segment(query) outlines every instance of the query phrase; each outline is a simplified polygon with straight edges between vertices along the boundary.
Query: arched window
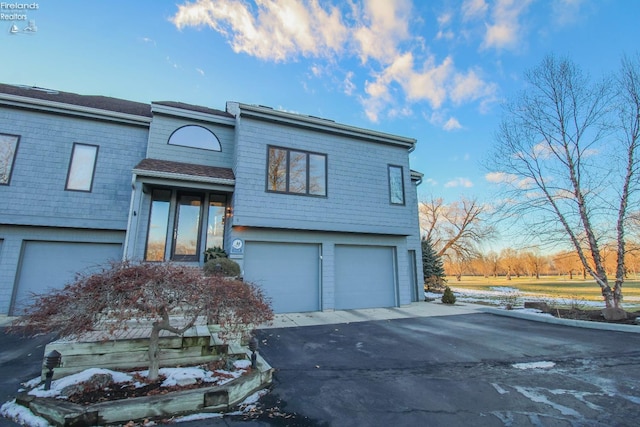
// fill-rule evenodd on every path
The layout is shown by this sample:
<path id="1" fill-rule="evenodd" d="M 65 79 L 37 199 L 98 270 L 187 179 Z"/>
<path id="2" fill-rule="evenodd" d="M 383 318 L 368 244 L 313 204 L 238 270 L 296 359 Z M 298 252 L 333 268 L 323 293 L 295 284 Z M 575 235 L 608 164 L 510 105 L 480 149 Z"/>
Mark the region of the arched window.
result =
<path id="1" fill-rule="evenodd" d="M 221 146 L 219 141 L 215 134 L 208 129 L 197 125 L 186 125 L 174 131 L 169 138 L 168 144 L 203 149 L 213 151 L 221 151 Z"/>

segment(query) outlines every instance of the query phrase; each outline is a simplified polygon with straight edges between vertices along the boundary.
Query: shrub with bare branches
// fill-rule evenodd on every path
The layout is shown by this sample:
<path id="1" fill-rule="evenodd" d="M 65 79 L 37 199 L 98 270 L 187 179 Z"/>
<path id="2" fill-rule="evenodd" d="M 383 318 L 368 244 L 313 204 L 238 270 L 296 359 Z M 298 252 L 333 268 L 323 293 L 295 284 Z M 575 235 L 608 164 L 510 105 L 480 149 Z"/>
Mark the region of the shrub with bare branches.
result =
<path id="1" fill-rule="evenodd" d="M 273 314 L 270 305 L 259 288 L 250 283 L 226 279 L 220 275 L 204 276 L 199 268 L 169 263 L 141 263 L 123 262 L 113 264 L 97 273 L 89 275 L 78 275 L 74 282 L 45 294 L 35 296 L 33 304 L 26 309 L 24 315 L 13 324 L 12 330 L 23 330 L 30 334 L 56 332 L 64 336 L 76 336 L 97 329 L 105 329 L 112 333 L 117 330 L 126 329 L 131 321 L 148 321 L 152 324 L 149 347 L 149 379 L 157 379 L 159 366 L 159 334 L 163 330 L 180 335 L 193 326 L 199 318 L 206 318 L 209 323 L 221 324 L 220 338 L 224 338 L 273 319 Z"/>

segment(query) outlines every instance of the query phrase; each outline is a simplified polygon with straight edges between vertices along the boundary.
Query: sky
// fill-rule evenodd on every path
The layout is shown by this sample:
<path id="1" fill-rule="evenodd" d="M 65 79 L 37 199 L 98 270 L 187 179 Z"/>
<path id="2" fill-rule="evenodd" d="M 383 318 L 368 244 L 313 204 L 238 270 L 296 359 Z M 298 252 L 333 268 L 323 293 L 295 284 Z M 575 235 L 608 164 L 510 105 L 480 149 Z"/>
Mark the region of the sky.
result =
<path id="1" fill-rule="evenodd" d="M 224 110 L 227 100 L 266 106 L 291 112 L 328 118 L 340 123 L 418 139 L 417 149 L 410 155 L 411 168 L 425 174 L 417 192 L 420 200 L 441 196 L 448 203 L 467 196 L 488 204 L 494 196 L 494 185 L 485 166 L 502 113 L 502 105 L 523 90 L 523 73 L 540 63 L 546 54 L 567 56 L 595 78 L 616 70 L 623 55 L 638 53 L 640 0 L 266 0 L 113 0 L 109 1 L 45 0 L 34 2 L 0 2 L 0 82 L 40 87 L 82 94 L 111 96 L 140 102 L 177 101 Z"/>

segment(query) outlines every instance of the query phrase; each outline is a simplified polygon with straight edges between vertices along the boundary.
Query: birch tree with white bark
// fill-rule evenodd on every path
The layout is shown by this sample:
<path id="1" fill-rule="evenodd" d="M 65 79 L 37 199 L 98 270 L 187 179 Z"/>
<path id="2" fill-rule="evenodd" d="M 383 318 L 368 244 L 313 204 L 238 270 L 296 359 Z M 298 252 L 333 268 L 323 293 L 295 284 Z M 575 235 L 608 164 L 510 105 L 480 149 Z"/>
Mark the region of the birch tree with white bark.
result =
<path id="1" fill-rule="evenodd" d="M 590 79 L 572 60 L 551 55 L 525 74 L 526 87 L 522 93 L 505 106 L 502 122 L 496 134 L 495 151 L 491 157 L 487 179 L 501 184 L 506 216 L 519 224 L 531 239 L 570 247 L 578 256 L 583 267 L 600 288 L 607 308 L 621 309 L 625 276 L 626 232 L 632 212 L 638 209 L 640 122 L 640 56 L 623 59 L 616 75 L 599 80 Z M 608 277 L 602 256 L 602 246 L 608 242 L 615 242 L 616 252 L 615 277 Z"/>

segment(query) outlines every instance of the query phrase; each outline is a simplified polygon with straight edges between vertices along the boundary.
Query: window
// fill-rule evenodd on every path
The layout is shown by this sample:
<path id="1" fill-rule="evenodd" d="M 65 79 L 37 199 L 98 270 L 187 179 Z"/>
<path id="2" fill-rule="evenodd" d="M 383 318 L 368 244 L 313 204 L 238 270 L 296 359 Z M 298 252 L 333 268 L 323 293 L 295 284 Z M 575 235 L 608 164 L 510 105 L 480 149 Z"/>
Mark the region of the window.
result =
<path id="1" fill-rule="evenodd" d="M 268 148 L 267 171 L 267 191 L 314 196 L 327 196 L 327 155 L 271 146 Z"/>
<path id="2" fill-rule="evenodd" d="M 150 261 L 164 261 L 165 255 L 166 244 L 171 196 L 171 190 L 156 190 L 152 191 L 152 197 L 146 250 L 145 253 L 145 260 Z"/>
<path id="3" fill-rule="evenodd" d="M 16 135 L 0 134 L 0 185 L 8 185 L 10 182 L 11 175 L 17 152 L 18 145 L 20 137 Z"/>
<path id="4" fill-rule="evenodd" d="M 176 222 L 174 234 L 174 243 L 172 255 L 172 260 L 185 261 L 197 261 L 199 258 L 200 228 L 202 212 L 202 195 L 180 194 L 179 192 L 177 200 Z"/>
<path id="5" fill-rule="evenodd" d="M 206 248 L 218 246 L 223 248 L 224 227 L 225 223 L 226 199 L 224 195 L 209 194 L 208 199 L 205 193 L 189 193 L 166 189 L 153 189 L 151 199 L 145 256 L 145 261 L 163 261 L 168 258 L 173 261 L 186 261 L 197 262 L 204 251 L 202 243 L 206 242 Z"/>
<path id="6" fill-rule="evenodd" d="M 207 228 L 206 249 L 218 247 L 223 248 L 224 227 L 226 206 L 226 200 L 225 196 L 219 196 L 215 197 L 212 195 L 209 202 L 208 221 Z"/>
<path id="7" fill-rule="evenodd" d="M 66 190 L 91 192 L 98 152 L 98 146 L 76 143 L 74 143 L 67 177 Z"/>
<path id="8" fill-rule="evenodd" d="M 215 134 L 208 129 L 201 126 L 193 125 L 189 125 L 176 129 L 169 138 L 168 144 L 208 150 L 213 151 L 221 151 L 221 146 L 219 141 Z"/>
<path id="9" fill-rule="evenodd" d="M 405 199 L 403 179 L 403 168 L 400 166 L 389 165 L 388 168 L 389 188 L 390 194 L 390 203 L 394 204 L 405 205 Z"/>

